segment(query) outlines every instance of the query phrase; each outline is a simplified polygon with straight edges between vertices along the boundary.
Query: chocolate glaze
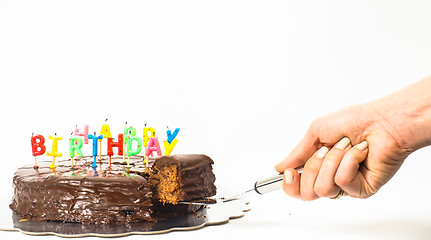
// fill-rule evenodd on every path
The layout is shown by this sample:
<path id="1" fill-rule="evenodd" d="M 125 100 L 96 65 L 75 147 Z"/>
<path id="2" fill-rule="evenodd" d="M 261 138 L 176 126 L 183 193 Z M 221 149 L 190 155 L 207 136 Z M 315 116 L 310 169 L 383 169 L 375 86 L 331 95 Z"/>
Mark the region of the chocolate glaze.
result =
<path id="1" fill-rule="evenodd" d="M 49 169 L 50 162 L 39 162 L 39 168 L 35 169 L 30 165 L 19 168 L 13 177 L 14 195 L 10 208 L 18 215 L 24 219 L 40 221 L 54 221 L 102 224 L 113 223 L 127 223 L 147 221 L 153 221 L 160 209 L 164 207 L 154 201 L 152 191 L 147 180 L 150 174 L 150 169 L 147 169 L 142 156 L 132 156 L 129 168 L 121 156 L 112 157 L 112 167 L 108 168 L 108 156 L 102 156 L 101 161 L 97 161 L 98 168 L 92 168 L 93 159 L 92 155 L 74 159 L 75 167 L 71 168 L 71 160 L 60 160 L 55 170 Z M 216 190 L 214 185 L 215 177 L 212 171 L 213 160 L 204 155 L 189 154 L 185 155 L 164 156 L 159 159 L 149 158 L 149 168 L 156 162 L 166 163 L 163 159 L 173 159 L 172 164 L 179 164 L 181 176 L 181 183 L 186 196 L 185 201 L 212 196 Z M 176 210 L 188 212 L 190 208 L 178 208 Z"/>
<path id="2" fill-rule="evenodd" d="M 199 154 L 180 154 L 182 155 L 163 156 L 156 160 L 152 169 L 152 171 L 157 171 L 167 165 L 175 165 L 178 167 L 179 177 L 178 179 L 180 188 L 180 197 L 179 201 L 189 201 L 212 196 L 216 194 L 216 187 L 214 184 L 215 180 L 215 176 L 212 170 L 212 164 L 214 163 L 212 159 L 205 155 Z M 154 185 L 154 182 L 157 184 L 157 180 L 153 182 L 153 174 L 150 178 L 150 185 Z M 154 198 L 159 193 L 154 192 Z"/>
<path id="3" fill-rule="evenodd" d="M 107 170 L 107 157 L 105 156 L 95 169 L 91 167 L 93 157 L 84 157 L 75 159 L 76 167 L 72 169 L 70 160 L 59 160 L 57 168 L 53 170 L 49 169 L 49 162 L 41 162 L 36 170 L 30 165 L 19 168 L 14 175 L 13 182 L 15 190 L 10 208 L 16 213 L 24 218 L 40 221 L 46 220 L 53 221 L 92 223 L 138 222 L 151 220 L 151 201 L 152 193 L 144 176 L 145 169 L 141 157 L 133 157 L 130 172 L 122 162 L 122 157 L 112 158 L 112 168 Z"/>

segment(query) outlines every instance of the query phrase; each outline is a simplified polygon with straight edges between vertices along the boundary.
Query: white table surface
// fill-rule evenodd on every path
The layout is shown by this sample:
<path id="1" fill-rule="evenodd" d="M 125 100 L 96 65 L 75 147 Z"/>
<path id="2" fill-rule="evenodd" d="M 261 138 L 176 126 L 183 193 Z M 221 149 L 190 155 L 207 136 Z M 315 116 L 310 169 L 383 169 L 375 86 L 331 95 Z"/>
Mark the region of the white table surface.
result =
<path id="1" fill-rule="evenodd" d="M 125 121 L 135 125 L 140 135 L 145 122 L 156 128 L 160 137 L 164 139 L 166 126 L 181 128 L 174 153 L 204 153 L 214 158 L 217 187 L 241 191 L 260 178 L 275 174 L 274 165 L 286 156 L 303 135 L 312 120 L 342 107 L 375 99 L 408 85 L 431 74 L 431 3 L 427 1 L 233 1 L 157 1 L 153 2 L 129 1 L 19 1 L 0 0 L 0 151 L 2 155 L 0 177 L 3 196 L 12 194 L 11 177 L 16 168 L 32 161 L 29 138 L 33 132 L 47 136 L 56 133 L 67 137 L 76 124 L 90 123 L 90 132 L 99 130 L 106 117 L 114 134 L 120 132 Z M 157 236 L 129 236 L 124 239 L 223 239 L 228 236 L 296 239 L 431 239 L 431 192 L 430 187 L 431 151 L 429 147 L 417 151 L 408 158 L 393 179 L 374 196 L 365 200 L 346 198 L 338 200 L 320 199 L 308 203 L 286 197 L 281 191 L 251 198 L 252 210 L 243 217 L 222 225 L 207 227 L 196 231 L 174 232 Z M 39 238 L 15 232 L 0 232 L 0 239 L 32 239 Z M 59 151 L 68 154 L 67 143 L 59 142 Z M 1 213 L 4 218 L 11 213 Z M 91 152 L 86 145 L 83 150 Z"/>

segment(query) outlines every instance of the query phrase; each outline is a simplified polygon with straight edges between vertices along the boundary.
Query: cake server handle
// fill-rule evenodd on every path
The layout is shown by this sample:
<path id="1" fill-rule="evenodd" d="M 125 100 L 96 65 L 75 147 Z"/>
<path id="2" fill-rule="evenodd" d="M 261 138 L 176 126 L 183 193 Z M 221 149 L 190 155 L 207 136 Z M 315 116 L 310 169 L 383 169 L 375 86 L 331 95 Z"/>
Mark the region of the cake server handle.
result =
<path id="1" fill-rule="evenodd" d="M 251 192 L 256 192 L 261 195 L 267 193 L 277 190 L 282 189 L 283 173 L 280 173 L 280 174 L 269 177 L 255 182 L 254 187 L 254 188 L 231 197 L 223 200 L 223 202 L 228 202 L 233 200 L 240 199 L 244 197 Z M 303 171 L 303 166 L 294 169 L 299 172 L 297 173 L 302 173 Z"/>
<path id="2" fill-rule="evenodd" d="M 255 182 L 254 189 L 254 191 L 258 193 L 259 194 L 263 194 L 271 192 L 282 188 L 283 174 L 284 173 L 280 173 L 280 174 L 269 177 Z M 298 173 L 302 173 L 303 171 L 303 167 L 300 167 L 295 169 Z"/>
<path id="3" fill-rule="evenodd" d="M 216 199 L 212 199 L 213 201 L 209 201 L 181 202 L 178 203 L 182 204 L 205 205 L 217 203 L 224 203 L 232 201 L 241 199 L 251 192 L 256 192 L 261 195 L 267 193 L 277 190 L 282 188 L 283 174 L 284 173 L 280 173 L 280 174 L 269 177 L 258 181 L 254 183 L 254 188 L 236 195 L 226 198 Z M 297 173 L 302 173 L 303 171 L 303 166 L 294 169 L 299 172 Z"/>

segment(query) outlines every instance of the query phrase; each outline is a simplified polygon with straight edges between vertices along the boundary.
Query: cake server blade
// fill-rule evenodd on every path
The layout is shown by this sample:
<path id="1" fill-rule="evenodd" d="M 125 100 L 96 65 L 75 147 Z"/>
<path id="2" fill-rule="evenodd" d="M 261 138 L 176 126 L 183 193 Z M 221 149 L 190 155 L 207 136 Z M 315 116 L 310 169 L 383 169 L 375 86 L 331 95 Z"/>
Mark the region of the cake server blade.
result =
<path id="1" fill-rule="evenodd" d="M 277 190 L 282 189 L 283 173 L 265 178 L 255 182 L 254 187 L 248 190 L 238 194 L 231 196 L 227 198 L 211 198 L 203 200 L 189 201 L 179 202 L 179 204 L 183 204 L 204 205 L 213 204 L 224 203 L 236 200 L 244 199 L 248 194 L 255 192 L 261 195 Z M 294 169 L 300 173 L 300 175 L 303 171 L 303 166 Z"/>

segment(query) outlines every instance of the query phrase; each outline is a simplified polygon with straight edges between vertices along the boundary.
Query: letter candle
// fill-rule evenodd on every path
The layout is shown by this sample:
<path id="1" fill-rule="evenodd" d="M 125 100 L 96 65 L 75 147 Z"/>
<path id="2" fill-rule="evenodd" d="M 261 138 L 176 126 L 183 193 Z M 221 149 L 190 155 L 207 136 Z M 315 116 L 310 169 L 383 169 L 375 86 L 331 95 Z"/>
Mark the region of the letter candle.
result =
<path id="1" fill-rule="evenodd" d="M 72 135 L 78 136 L 82 136 L 84 139 L 84 144 L 88 144 L 88 140 L 89 126 L 88 124 L 84 124 L 84 131 L 82 132 L 80 132 L 76 124 L 76 128 L 74 130 L 74 134 Z"/>
<path id="2" fill-rule="evenodd" d="M 180 128 L 176 128 L 172 134 L 171 131 L 168 126 L 167 131 L 167 141 L 163 141 L 164 146 L 165 150 L 164 156 L 165 155 L 170 155 L 173 149 L 176 145 L 178 141 L 178 139 L 175 139 L 175 138 L 180 130 Z"/>
<path id="3" fill-rule="evenodd" d="M 55 136 L 49 136 L 49 139 L 53 140 L 52 147 L 52 151 L 46 153 L 47 156 L 52 156 L 53 158 L 52 164 L 50 165 L 49 166 L 50 169 L 54 169 L 56 168 L 55 161 L 55 157 L 61 157 L 63 153 L 57 152 L 58 140 L 62 140 L 62 138 L 61 136 L 57 137 L 57 135 L 55 132 Z"/>
<path id="4" fill-rule="evenodd" d="M 167 140 L 169 143 L 173 143 L 172 142 L 176 137 L 180 130 L 180 128 L 176 128 L 172 134 L 171 131 L 168 126 L 167 128 Z"/>
<path id="5" fill-rule="evenodd" d="M 35 158 L 35 165 L 32 167 L 36 169 L 39 168 L 38 163 L 37 165 L 37 160 L 36 156 L 41 155 L 42 155 L 46 152 L 46 148 L 44 144 L 45 142 L 45 140 L 43 136 L 38 134 L 39 135 L 33 136 L 33 132 L 31 138 L 32 152 L 32 153 Z"/>
<path id="6" fill-rule="evenodd" d="M 130 164 L 130 156 L 132 155 L 136 155 L 140 153 L 142 148 L 141 142 L 142 144 L 142 139 L 138 136 L 134 136 L 130 138 L 127 143 L 127 147 L 128 163 L 128 167 Z M 136 149 L 132 149 L 133 142 L 134 140 L 137 144 L 137 148 Z"/>
<path id="7" fill-rule="evenodd" d="M 111 157 L 114 153 L 113 152 L 113 147 L 118 147 L 118 155 L 123 155 L 123 134 L 118 134 L 118 142 L 114 142 L 112 137 L 110 138 L 108 138 L 108 148 L 107 153 L 109 157 L 109 168 L 111 168 Z"/>
<path id="8" fill-rule="evenodd" d="M 103 124 L 101 129 L 100 131 L 100 135 L 104 136 L 103 137 L 102 139 L 99 139 L 100 146 L 99 151 L 99 161 L 101 161 L 101 157 L 102 155 L 101 151 L 102 147 L 102 142 L 103 138 L 112 138 L 111 132 L 108 124 L 106 124 L 108 117 L 105 121 L 105 124 Z"/>
<path id="9" fill-rule="evenodd" d="M 126 152 L 127 153 L 123 155 L 123 162 L 126 162 L 125 157 L 126 154 L 128 155 L 128 167 L 129 165 L 130 160 L 129 149 L 129 141 L 130 143 L 130 147 L 131 149 L 131 145 L 132 141 L 131 140 L 135 137 L 136 133 L 136 128 L 132 126 L 127 126 L 127 122 L 126 121 L 126 125 L 123 130 L 124 136 L 123 140 L 124 142 L 124 147 L 126 150 Z M 140 153 L 140 150 L 139 151 Z"/>
<path id="10" fill-rule="evenodd" d="M 98 136 L 97 137 L 96 132 L 94 132 L 94 135 L 88 135 L 88 138 L 93 140 L 93 149 L 92 154 L 93 152 L 94 161 L 92 165 L 93 168 L 96 168 L 97 166 L 96 162 L 98 146 L 98 140 L 103 138 L 103 135 Z"/>
<path id="11" fill-rule="evenodd" d="M 83 155 L 81 148 L 82 148 L 83 144 L 83 139 L 79 136 L 73 136 L 73 131 L 69 139 L 69 148 L 71 160 L 71 164 L 73 168 L 74 167 L 74 163 L 73 159 L 75 156 L 82 157 Z"/>
<path id="12" fill-rule="evenodd" d="M 156 151 L 158 156 L 162 156 L 162 155 L 159 142 L 157 137 L 151 137 L 149 141 L 147 149 L 145 153 L 145 155 L 149 156 L 149 155 L 153 156 L 153 152 Z"/>
<path id="13" fill-rule="evenodd" d="M 145 123 L 143 131 L 143 145 L 145 148 L 144 153 L 144 162 L 146 165 L 147 170 L 149 170 L 148 155 L 146 154 L 147 150 L 147 147 L 149 143 L 149 141 L 152 136 L 154 137 L 156 136 L 156 132 L 154 128 L 151 127 L 147 128 L 147 123 Z"/>

